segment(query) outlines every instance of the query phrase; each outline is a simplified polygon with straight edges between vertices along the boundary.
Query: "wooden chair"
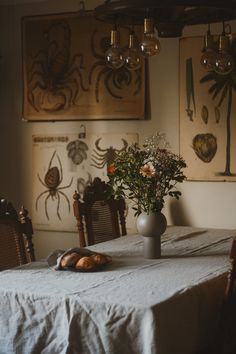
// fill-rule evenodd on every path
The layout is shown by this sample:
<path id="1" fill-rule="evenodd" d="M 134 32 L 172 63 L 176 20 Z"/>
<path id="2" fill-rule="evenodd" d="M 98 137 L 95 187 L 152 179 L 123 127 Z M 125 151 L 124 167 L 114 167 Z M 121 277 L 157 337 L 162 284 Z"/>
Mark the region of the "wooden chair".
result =
<path id="1" fill-rule="evenodd" d="M 85 188 L 83 199 L 80 196 L 76 191 L 73 197 L 74 199 L 74 214 L 77 220 L 78 231 L 79 233 L 80 247 L 83 247 L 116 238 L 121 236 L 126 235 L 125 210 L 126 208 L 124 199 L 115 200 L 115 199 L 109 198 L 109 188 L 107 184 L 99 178 L 97 176 L 90 185 Z"/>
<path id="2" fill-rule="evenodd" d="M 236 354 L 236 237 L 232 243 L 230 254 L 230 261 L 231 265 L 230 270 L 228 273 L 225 294 L 224 305 L 223 303 L 221 318 L 217 335 L 216 345 L 214 347 L 214 354 L 218 352 L 216 352 L 217 349 L 219 354 Z"/>
<path id="3" fill-rule="evenodd" d="M 225 292 L 225 296 L 228 302 L 232 302 L 236 303 L 236 287 L 235 289 L 236 283 L 236 238 L 234 238 L 232 244 L 231 250 L 230 253 L 230 257 L 231 267 L 229 273 L 228 273 L 226 290 Z"/>
<path id="4" fill-rule="evenodd" d="M 11 268 L 34 261 L 35 260 L 33 243 L 32 242 L 32 237 L 33 231 L 31 221 L 28 215 L 27 210 L 22 207 L 20 211 L 18 216 L 16 211 L 10 202 L 5 199 L 1 198 L 0 201 L 0 270 L 3 270 Z"/>
<path id="5" fill-rule="evenodd" d="M 233 240 L 229 258 L 230 258 L 231 267 L 228 273 L 227 280 L 224 297 L 219 324 L 217 328 L 217 332 L 209 346 L 198 354 L 236 354 L 236 237 Z"/>

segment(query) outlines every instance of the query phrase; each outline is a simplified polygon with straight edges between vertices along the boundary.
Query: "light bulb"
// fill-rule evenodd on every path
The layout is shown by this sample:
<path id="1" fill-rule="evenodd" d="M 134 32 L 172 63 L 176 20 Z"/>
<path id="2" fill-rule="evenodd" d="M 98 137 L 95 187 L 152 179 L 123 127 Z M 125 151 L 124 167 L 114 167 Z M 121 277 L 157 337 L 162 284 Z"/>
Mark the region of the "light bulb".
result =
<path id="1" fill-rule="evenodd" d="M 140 44 L 140 49 L 143 55 L 147 57 L 155 55 L 159 53 L 160 51 L 160 44 L 159 40 L 155 37 L 154 32 L 154 27 L 153 20 L 149 18 L 145 18 L 144 21 L 144 37 L 141 43 Z"/>
<path id="2" fill-rule="evenodd" d="M 124 64 L 123 49 L 120 47 L 119 32 L 115 29 L 111 31 L 111 45 L 108 49 L 105 54 L 106 65 L 112 69 L 117 69 L 121 68 Z"/>
<path id="3" fill-rule="evenodd" d="M 216 54 L 214 50 L 214 40 L 213 36 L 209 33 L 211 32 L 209 30 L 208 32 L 204 38 L 204 44 L 205 42 L 203 53 L 200 62 L 204 69 L 205 69 L 208 71 L 213 71 L 215 67 L 216 58 Z"/>
<path id="4" fill-rule="evenodd" d="M 227 53 L 222 53 L 224 52 L 217 54 L 215 64 L 215 72 L 219 74 L 226 75 L 230 73 L 233 69 L 234 65 L 234 61 L 231 55 Z"/>
<path id="5" fill-rule="evenodd" d="M 129 38 L 129 46 L 127 50 L 124 55 L 125 64 L 128 69 L 131 70 L 136 70 L 140 68 L 142 63 L 142 60 L 139 52 L 137 47 L 135 45 L 135 37 L 134 33 L 130 33 Z"/>
<path id="6" fill-rule="evenodd" d="M 203 54 L 200 62 L 203 67 L 208 71 L 213 71 L 215 67 L 216 57 L 216 53 L 214 51 L 210 50 L 206 50 Z"/>
<path id="7" fill-rule="evenodd" d="M 228 51 L 230 47 L 229 37 L 225 35 L 221 35 L 219 41 L 219 52 L 216 56 L 215 64 L 215 68 L 214 69 L 216 73 L 222 75 L 226 75 L 230 73 L 233 70 L 234 66 L 234 60 L 232 56 L 230 55 Z"/>

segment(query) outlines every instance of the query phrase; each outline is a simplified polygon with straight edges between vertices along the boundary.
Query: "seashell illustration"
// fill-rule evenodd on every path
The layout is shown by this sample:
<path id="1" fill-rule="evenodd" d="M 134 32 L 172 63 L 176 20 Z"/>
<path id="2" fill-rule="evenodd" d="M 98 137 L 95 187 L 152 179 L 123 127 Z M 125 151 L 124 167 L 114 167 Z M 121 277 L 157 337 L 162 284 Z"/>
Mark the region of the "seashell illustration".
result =
<path id="1" fill-rule="evenodd" d="M 218 107 L 216 105 L 215 110 L 215 119 L 216 123 L 219 123 L 220 119 L 220 111 Z"/>
<path id="2" fill-rule="evenodd" d="M 205 133 L 207 134 L 197 134 L 193 139 L 193 148 L 198 158 L 204 162 L 209 163 L 214 157 L 216 153 L 217 149 L 217 139 L 214 135 L 210 133 Z"/>
<path id="3" fill-rule="evenodd" d="M 83 161 L 87 159 L 87 155 L 88 145 L 83 141 L 79 140 L 75 140 L 68 143 L 66 148 L 68 152 L 68 157 L 72 159 L 73 163 L 77 165 L 81 164 Z"/>
<path id="4" fill-rule="evenodd" d="M 209 123 L 208 122 L 208 116 L 209 116 L 208 112 L 208 108 L 204 105 L 202 106 L 201 115 L 202 119 L 205 124 Z"/>

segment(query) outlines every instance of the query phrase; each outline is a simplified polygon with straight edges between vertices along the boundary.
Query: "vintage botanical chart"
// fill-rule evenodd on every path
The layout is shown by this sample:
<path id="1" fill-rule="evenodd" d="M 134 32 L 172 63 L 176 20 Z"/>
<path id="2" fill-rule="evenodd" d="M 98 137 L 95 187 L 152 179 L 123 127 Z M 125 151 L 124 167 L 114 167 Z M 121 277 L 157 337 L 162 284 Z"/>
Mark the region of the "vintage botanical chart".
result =
<path id="1" fill-rule="evenodd" d="M 185 159 L 188 166 L 185 172 L 189 180 L 224 181 L 236 181 L 236 121 L 235 117 L 236 113 L 236 75 L 235 70 L 228 75 L 220 75 L 213 72 L 208 72 L 201 66 L 200 61 L 203 45 L 203 37 L 192 37 L 180 39 L 180 153 Z M 233 48 L 233 55 L 236 60 L 236 47 L 234 43 Z"/>
<path id="2" fill-rule="evenodd" d="M 76 134 L 44 135 L 33 135 L 33 184 L 32 215 L 33 223 L 35 229 L 46 230 L 71 231 L 76 231 L 76 221 L 73 212 L 73 195 L 76 189 L 82 195 L 87 184 L 91 182 L 94 177 L 99 177 L 103 180 L 107 181 L 107 167 L 112 164 L 117 153 L 129 145 L 138 141 L 138 135 L 129 133 L 125 134 L 86 134 L 85 138 L 81 138 Z"/>
<path id="3" fill-rule="evenodd" d="M 23 118 L 27 120 L 58 120 L 101 119 L 145 119 L 145 64 L 143 60 L 141 70 L 129 71 L 125 66 L 116 70 L 109 68 L 105 61 L 105 53 L 110 44 L 110 32 L 113 25 L 95 20 L 92 11 L 81 11 L 83 12 L 41 16 L 25 17 L 22 22 L 23 56 L 24 87 Z M 129 29 L 120 29 L 121 35 L 121 46 L 127 48 Z M 139 28 L 135 29 L 138 36 L 141 32 Z"/>

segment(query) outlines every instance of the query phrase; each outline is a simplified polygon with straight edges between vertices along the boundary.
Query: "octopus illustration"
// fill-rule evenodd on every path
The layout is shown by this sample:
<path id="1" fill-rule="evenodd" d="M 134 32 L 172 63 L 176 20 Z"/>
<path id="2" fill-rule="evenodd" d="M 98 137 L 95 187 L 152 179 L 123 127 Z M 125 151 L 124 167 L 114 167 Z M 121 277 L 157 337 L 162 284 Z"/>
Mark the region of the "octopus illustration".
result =
<path id="1" fill-rule="evenodd" d="M 95 82 L 95 92 L 96 102 L 100 102 L 100 86 L 102 82 L 109 95 L 116 99 L 123 99 L 124 97 L 122 92 L 124 89 L 124 87 L 129 87 L 133 81 L 135 84 L 135 88 L 133 94 L 133 96 L 137 95 L 140 92 L 142 83 L 142 73 L 141 69 L 136 70 L 132 72 L 130 71 L 124 66 L 118 69 L 113 69 L 108 67 L 105 60 L 105 53 L 111 43 L 108 37 L 104 37 L 100 39 L 99 46 L 99 52 L 95 48 L 95 43 L 97 43 L 96 37 L 99 31 L 95 29 L 91 37 L 91 49 L 92 53 L 96 60 L 92 66 L 89 73 L 89 84 L 91 85 L 94 80 Z"/>
<path id="2" fill-rule="evenodd" d="M 66 109 L 75 104 L 83 91 L 89 90 L 84 84 L 83 76 L 82 74 L 84 69 L 83 62 L 83 55 L 78 53 L 71 56 L 71 30 L 67 22 L 63 21 L 61 22 L 53 22 L 44 33 L 45 47 L 29 58 L 29 63 L 27 70 L 27 77 L 28 91 L 27 98 L 29 103 L 37 112 L 44 111 L 49 113 L 56 112 Z"/>
<path id="3" fill-rule="evenodd" d="M 37 196 L 36 203 L 36 210 L 38 210 L 39 201 L 45 194 L 46 196 L 44 201 L 44 205 L 45 215 L 49 221 L 48 204 L 48 199 L 50 198 L 57 201 L 57 205 L 56 207 L 58 219 L 61 220 L 60 211 L 59 213 L 61 197 L 62 195 L 67 203 L 69 212 L 70 212 L 70 203 L 68 198 L 66 194 L 61 190 L 69 188 L 72 184 L 73 178 L 71 180 L 69 184 L 65 186 L 60 186 L 63 180 L 63 172 L 61 160 L 55 150 L 53 153 L 49 163 L 48 169 L 44 177 L 44 182 L 38 173 L 37 176 L 40 182 L 46 189 Z M 52 166 L 54 159 L 57 159 L 58 166 Z"/>
<path id="4" fill-rule="evenodd" d="M 128 144 L 126 140 L 122 138 L 123 146 L 121 149 L 116 149 L 112 146 L 111 146 L 107 148 L 103 148 L 100 146 L 100 142 L 102 138 L 98 138 L 95 142 L 95 145 L 96 149 L 93 149 L 94 154 L 92 154 L 92 158 L 91 161 L 94 162 L 90 165 L 92 166 L 101 169 L 107 166 L 107 173 L 109 169 L 109 168 L 113 163 L 118 153 L 125 150 L 128 146 Z"/>

